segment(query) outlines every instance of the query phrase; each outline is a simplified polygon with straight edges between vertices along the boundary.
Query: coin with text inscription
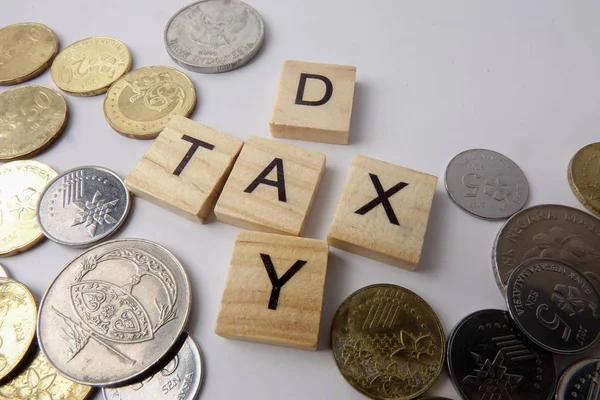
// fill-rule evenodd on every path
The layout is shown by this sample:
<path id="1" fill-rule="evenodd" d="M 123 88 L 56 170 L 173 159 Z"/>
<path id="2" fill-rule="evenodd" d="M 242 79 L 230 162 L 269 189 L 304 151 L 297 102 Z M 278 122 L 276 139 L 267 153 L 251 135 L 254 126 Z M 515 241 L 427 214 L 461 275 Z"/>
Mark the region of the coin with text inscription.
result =
<path id="1" fill-rule="evenodd" d="M 568 180 L 573 192 L 578 199 L 586 208 L 597 216 L 600 216 L 600 143 L 594 143 L 584 147 L 575 154 L 571 160 L 568 169 Z"/>
<path id="2" fill-rule="evenodd" d="M 60 175 L 51 182 L 43 193 L 39 202 L 37 211 L 40 227 L 48 238 L 60 244 L 79 247 L 89 246 L 102 240 L 113 234 L 122 226 L 129 212 L 131 200 L 130 194 L 121 178 L 111 171 L 102 167 L 90 166 L 85 166 L 72 169 Z"/>
<path id="3" fill-rule="evenodd" d="M 264 24 L 258 12 L 247 4 L 237 0 L 203 0 L 187 6 L 176 13 L 167 24 L 164 35 L 165 46 L 169 55 L 176 63 L 185 68 L 196 72 L 209 73 L 217 73 L 230 71 L 245 65 L 259 52 L 264 40 Z"/>
<path id="4" fill-rule="evenodd" d="M 97 386 L 114 386 L 130 382 L 150 371 L 173 347 L 182 333 L 190 312 L 191 302 L 191 289 L 185 270 L 172 253 L 156 243 L 139 239 L 121 239 L 103 243 L 84 252 L 69 262 L 53 281 L 41 301 L 37 329 L 39 344 L 51 364 L 64 375 L 79 383 Z"/>
<path id="5" fill-rule="evenodd" d="M 595 400 L 600 398 L 600 359 L 596 358 L 588 358 L 576 362 L 568 367 L 563 374 L 559 381 L 556 392 L 556 400 Z"/>

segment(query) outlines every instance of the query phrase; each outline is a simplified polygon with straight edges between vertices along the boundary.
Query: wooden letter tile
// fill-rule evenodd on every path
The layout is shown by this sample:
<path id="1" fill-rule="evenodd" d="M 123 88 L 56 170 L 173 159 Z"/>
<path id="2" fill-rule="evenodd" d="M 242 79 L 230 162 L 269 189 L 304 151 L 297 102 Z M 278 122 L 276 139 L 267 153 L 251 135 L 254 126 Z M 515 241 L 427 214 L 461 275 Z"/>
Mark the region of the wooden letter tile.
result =
<path id="1" fill-rule="evenodd" d="M 350 174 L 346 184 L 328 236 L 329 243 L 335 247 L 386 263 L 411 270 L 416 269 L 419 263 L 430 212 L 437 183 L 437 177 L 392 164 L 358 155 L 353 161 Z"/>
<path id="2" fill-rule="evenodd" d="M 242 140 L 180 116 L 174 116 L 168 125 L 160 134 L 126 179 L 125 183 L 131 192 L 138 196 L 190 219 L 203 223 L 214 206 L 238 154 L 243 146 Z"/>
<path id="3" fill-rule="evenodd" d="M 312 63 L 296 61 L 285 61 L 280 80 L 279 89 L 270 123 L 271 132 L 274 137 L 338 144 L 347 144 L 348 140 L 353 103 L 356 75 L 356 68 L 349 66 Z"/>
<path id="4" fill-rule="evenodd" d="M 218 335 L 231 338 L 272 344 L 303 349 L 316 350 L 318 341 L 328 257 L 328 245 L 326 241 L 255 232 L 243 231 L 238 234 L 222 299 L 215 331 Z"/>
<path id="5" fill-rule="evenodd" d="M 321 177 L 325 167 L 325 154 L 267 139 L 250 137 L 245 144 L 217 203 L 215 211 L 218 220 L 247 229 L 298 236 L 303 227 Z"/>

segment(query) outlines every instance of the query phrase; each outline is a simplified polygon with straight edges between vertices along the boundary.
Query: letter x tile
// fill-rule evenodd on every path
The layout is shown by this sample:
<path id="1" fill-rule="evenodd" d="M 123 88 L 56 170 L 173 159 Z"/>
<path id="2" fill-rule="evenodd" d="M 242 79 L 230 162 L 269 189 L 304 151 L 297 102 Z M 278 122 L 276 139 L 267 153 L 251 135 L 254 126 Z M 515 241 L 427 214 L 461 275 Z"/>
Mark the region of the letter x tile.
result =
<path id="1" fill-rule="evenodd" d="M 353 160 L 350 175 L 347 181 L 332 225 L 328 234 L 328 242 L 335 247 L 386 263 L 411 270 L 416 269 L 419 263 L 433 199 L 437 183 L 437 177 L 360 155 Z"/>

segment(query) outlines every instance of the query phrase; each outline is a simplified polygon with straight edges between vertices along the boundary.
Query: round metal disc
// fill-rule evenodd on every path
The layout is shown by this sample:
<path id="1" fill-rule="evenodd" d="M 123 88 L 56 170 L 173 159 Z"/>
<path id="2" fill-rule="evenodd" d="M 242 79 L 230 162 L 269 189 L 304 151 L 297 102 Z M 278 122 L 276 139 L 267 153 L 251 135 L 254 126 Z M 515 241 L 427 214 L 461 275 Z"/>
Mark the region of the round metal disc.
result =
<path id="1" fill-rule="evenodd" d="M 556 400 L 595 400 L 600 398 L 600 358 L 591 358 L 578 361 L 568 367 L 563 374 L 558 384 L 556 392 Z"/>

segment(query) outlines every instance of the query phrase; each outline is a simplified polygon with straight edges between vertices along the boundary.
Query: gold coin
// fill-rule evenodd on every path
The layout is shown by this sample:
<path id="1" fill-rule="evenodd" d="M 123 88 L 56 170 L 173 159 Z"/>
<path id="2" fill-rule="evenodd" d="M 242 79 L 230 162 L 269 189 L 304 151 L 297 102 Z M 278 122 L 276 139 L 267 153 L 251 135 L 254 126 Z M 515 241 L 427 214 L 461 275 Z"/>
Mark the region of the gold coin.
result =
<path id="1" fill-rule="evenodd" d="M 334 359 L 341 373 L 348 383 L 364 395 L 377 400 L 392 399 L 405 400 L 414 398 L 424 393 L 437 379 L 442 369 L 445 351 L 445 338 L 442 326 L 436 314 L 424 300 L 410 290 L 392 284 L 379 284 L 362 288 L 351 295 L 344 301 L 335 314 L 331 330 L 331 342 Z"/>
<path id="2" fill-rule="evenodd" d="M 93 96 L 104 93 L 118 79 L 131 69 L 132 57 L 128 48 L 121 42 L 115 39 L 107 37 L 91 37 L 77 42 L 64 49 L 56 58 L 51 68 L 51 76 L 56 85 L 62 90 L 74 96 Z"/>
<path id="3" fill-rule="evenodd" d="M 118 132 L 128 137 L 138 139 L 151 139 L 156 137 L 165 127 L 173 115 L 189 116 L 195 108 L 196 102 L 196 93 L 192 82 L 185 74 L 171 67 L 159 66 L 150 66 L 131 71 L 120 79 L 110 88 L 104 101 L 104 114 L 109 124 Z"/>
<path id="4" fill-rule="evenodd" d="M 568 177 L 569 183 L 573 192 L 580 202 L 590 211 L 600 217 L 600 143 L 594 143 L 584 147 L 575 154 L 571 160 L 568 169 Z"/>
<path id="5" fill-rule="evenodd" d="M 37 351 L 35 357 L 24 371 L 2 386 L 0 386 L 0 400 L 28 400 L 32 399 L 41 400 L 82 400 L 86 398 L 92 390 L 92 387 L 78 384 L 60 375 L 50 364 L 41 351 Z"/>
<path id="6" fill-rule="evenodd" d="M 58 52 L 59 48 L 59 41 L 53 31 L 44 25 L 36 23 L 17 23 L 19 24 L 10 25 L 0 29 L 0 85 L 11 85 L 20 83 L 34 78 L 46 70 Z"/>
<path id="7" fill-rule="evenodd" d="M 30 85 L 23 85 L 0 94 L 0 160 L 8 160 L 25 156 L 31 156 L 43 150 L 53 143 L 60 135 L 66 126 L 68 118 L 68 109 L 67 104 L 63 96 L 53 89 L 44 86 Z"/>
<path id="8" fill-rule="evenodd" d="M 32 160 L 9 162 L 0 166 L 0 255 L 12 255 L 27 250 L 42 240 L 44 236 L 37 220 L 37 202 L 48 183 L 57 176 L 57 172 L 48 166 L 40 162 Z"/>

